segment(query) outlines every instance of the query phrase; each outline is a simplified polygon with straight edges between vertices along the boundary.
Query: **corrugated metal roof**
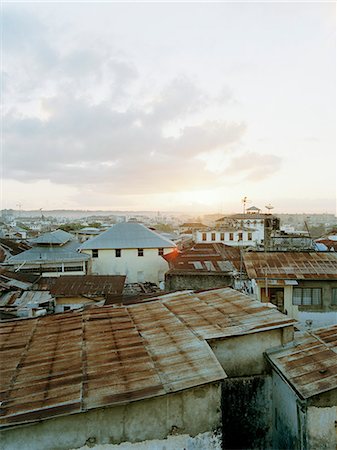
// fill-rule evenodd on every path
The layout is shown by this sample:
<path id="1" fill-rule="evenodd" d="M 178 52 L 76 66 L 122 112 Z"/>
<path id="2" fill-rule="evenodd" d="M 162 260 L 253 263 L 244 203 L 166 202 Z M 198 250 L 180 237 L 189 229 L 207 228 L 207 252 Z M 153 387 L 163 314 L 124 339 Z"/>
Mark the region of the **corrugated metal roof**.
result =
<path id="1" fill-rule="evenodd" d="M 30 240 L 30 242 L 34 244 L 35 245 L 44 244 L 59 245 L 63 245 L 67 242 L 74 239 L 73 235 L 65 231 L 61 230 L 57 230 L 50 232 L 42 235 L 36 238 Z"/>
<path id="2" fill-rule="evenodd" d="M 308 333 L 304 333 L 293 342 L 280 349 L 268 351 L 267 354 L 269 360 L 286 379 L 303 399 L 309 398 L 313 396 L 333 389 L 337 389 L 337 325 L 324 328 Z"/>
<path id="3" fill-rule="evenodd" d="M 272 252 L 268 253 L 262 252 L 248 252 L 244 254 L 244 262 L 249 278 L 254 279 L 264 278 L 285 279 L 337 279 L 337 253 L 321 252 Z"/>
<path id="4" fill-rule="evenodd" d="M 98 236 L 87 241 L 81 245 L 80 249 L 118 249 L 141 248 L 173 248 L 177 246 L 174 243 L 141 224 L 133 222 L 125 222 L 123 223 L 118 223 Z"/>
<path id="5" fill-rule="evenodd" d="M 171 252 L 163 257 L 169 262 L 170 268 L 170 273 L 187 272 L 221 272 L 234 272 L 239 270 L 240 262 L 240 250 L 236 248 L 221 244 L 213 243 L 215 244 L 195 244 L 192 248 L 178 252 Z"/>
<path id="6" fill-rule="evenodd" d="M 245 295 L 228 288 L 197 293 L 187 292 L 164 295 L 160 300 L 124 307 L 104 307 L 69 313 L 24 320 L 7 321 L 0 327 L 1 345 L 1 354 L 0 398 L 2 405 L 0 414 L 2 426 L 31 422 L 61 415 L 82 412 L 93 408 L 120 404 L 177 391 L 223 379 L 227 376 L 204 339 L 256 332 L 267 329 L 292 325 L 294 321 L 279 313 L 276 309 L 251 300 Z"/>
<path id="7" fill-rule="evenodd" d="M 57 297 L 62 296 L 80 295 L 91 296 L 104 296 L 117 294 L 121 294 L 123 290 L 126 276 L 109 275 L 105 276 L 97 275 L 86 275 L 84 276 L 63 276 L 58 278 L 50 289 L 51 294 Z"/>
<path id="8" fill-rule="evenodd" d="M 47 291 L 25 291 L 15 302 L 14 304 L 18 309 L 25 308 L 28 306 L 37 306 L 43 303 L 48 302 L 53 299 L 52 298 L 51 294 Z"/>
<path id="9" fill-rule="evenodd" d="M 145 307 L 141 305 L 131 311 L 127 308 L 95 308 L 81 312 L 57 315 L 34 319 L 8 322 L 1 326 L 1 403 L 0 423 L 4 426 L 34 421 L 55 416 L 80 412 L 99 407 L 120 404 L 173 392 L 226 378 L 225 374 L 206 342 L 200 340 L 161 303 L 157 302 Z"/>
<path id="10" fill-rule="evenodd" d="M 39 246 L 37 245 L 30 249 L 8 259 L 5 264 L 11 265 L 20 264 L 25 262 L 31 264 L 55 263 L 68 262 L 79 262 L 86 261 L 90 258 L 89 255 L 83 254 L 78 252 L 77 250 L 80 244 L 76 241 L 71 241 L 61 246 Z"/>

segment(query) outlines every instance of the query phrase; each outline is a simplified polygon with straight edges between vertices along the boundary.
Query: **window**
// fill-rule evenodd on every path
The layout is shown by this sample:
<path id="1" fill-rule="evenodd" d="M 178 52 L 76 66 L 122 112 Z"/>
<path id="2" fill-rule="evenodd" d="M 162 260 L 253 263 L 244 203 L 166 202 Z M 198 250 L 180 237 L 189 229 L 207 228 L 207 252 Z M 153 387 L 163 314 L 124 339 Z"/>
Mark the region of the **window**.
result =
<path id="1" fill-rule="evenodd" d="M 214 241 L 216 240 L 216 233 L 211 233 L 211 240 Z"/>
<path id="2" fill-rule="evenodd" d="M 337 305 L 337 288 L 332 288 L 332 305 Z"/>
<path id="3" fill-rule="evenodd" d="M 115 257 L 121 257 L 121 249 L 115 249 Z"/>
<path id="4" fill-rule="evenodd" d="M 251 241 L 252 239 L 252 233 L 248 232 L 248 241 Z"/>
<path id="5" fill-rule="evenodd" d="M 97 258 L 98 256 L 98 250 L 97 249 L 93 249 L 92 252 L 92 256 L 93 258 Z"/>
<path id="6" fill-rule="evenodd" d="M 163 256 L 164 254 L 164 249 L 163 248 L 159 248 L 158 250 L 158 254 L 159 256 Z"/>
<path id="7" fill-rule="evenodd" d="M 300 306 L 317 305 L 321 305 L 322 301 L 321 296 L 322 298 L 321 289 L 322 288 L 294 288 L 293 291 L 293 304 L 296 305 Z"/>
<path id="8" fill-rule="evenodd" d="M 207 239 L 207 234 L 206 233 L 202 233 L 202 241 L 206 241 Z"/>
<path id="9" fill-rule="evenodd" d="M 72 310 L 71 309 L 71 307 L 69 306 L 64 306 L 63 310 L 64 312 Z"/>
<path id="10" fill-rule="evenodd" d="M 220 233 L 220 240 L 223 241 L 225 240 L 225 235 L 222 231 L 222 233 Z"/>
<path id="11" fill-rule="evenodd" d="M 144 250 L 141 248 L 139 248 L 138 251 L 138 256 L 142 256 L 140 257 L 144 256 Z"/>
<path id="12" fill-rule="evenodd" d="M 233 233 L 229 233 L 229 240 L 232 241 L 234 240 L 234 234 Z"/>
<path id="13" fill-rule="evenodd" d="M 239 232 L 241 233 L 238 233 L 238 240 L 241 241 L 243 240 L 243 233 Z"/>
<path id="14" fill-rule="evenodd" d="M 64 272 L 71 272 L 84 271 L 83 266 L 65 266 L 64 268 Z"/>

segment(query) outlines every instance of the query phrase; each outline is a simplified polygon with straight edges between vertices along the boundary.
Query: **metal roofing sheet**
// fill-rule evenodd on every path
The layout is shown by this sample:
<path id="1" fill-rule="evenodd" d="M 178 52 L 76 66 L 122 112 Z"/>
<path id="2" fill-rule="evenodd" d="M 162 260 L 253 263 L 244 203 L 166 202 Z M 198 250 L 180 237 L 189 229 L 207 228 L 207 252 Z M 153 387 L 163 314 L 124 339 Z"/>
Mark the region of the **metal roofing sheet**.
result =
<path id="1" fill-rule="evenodd" d="M 249 252 L 244 254 L 244 262 L 249 278 L 254 279 L 262 278 L 287 279 L 337 279 L 337 253 L 325 252 Z"/>
<path id="2" fill-rule="evenodd" d="M 90 258 L 89 255 L 83 254 L 78 252 L 77 250 L 80 244 L 76 241 L 71 241 L 61 246 L 42 246 L 37 245 L 30 249 L 8 259 L 5 263 L 9 265 L 25 263 L 36 264 L 57 262 L 81 262 L 86 261 Z"/>
<path id="3" fill-rule="evenodd" d="M 324 392 L 337 388 L 337 325 L 324 328 L 308 333 L 304 333 L 293 342 L 280 349 L 268 351 L 267 354 L 269 359 L 277 369 L 282 374 L 298 393 L 301 397 L 305 399 Z"/>
<path id="4" fill-rule="evenodd" d="M 114 249 L 143 248 L 173 248 L 177 246 L 171 241 L 151 230 L 141 224 L 133 222 L 125 222 L 116 224 L 112 227 L 98 236 L 91 239 L 85 242 L 81 245 L 81 249 L 85 250 L 88 249 Z"/>
<path id="5" fill-rule="evenodd" d="M 36 238 L 30 240 L 32 241 L 29 241 L 35 245 L 43 244 L 47 244 L 62 245 L 71 240 L 75 238 L 74 237 L 73 235 L 63 230 L 56 230 L 51 232 L 43 234 Z"/>
<path id="6" fill-rule="evenodd" d="M 50 292 L 57 297 L 62 296 L 78 295 L 93 296 L 103 296 L 121 294 L 123 290 L 126 276 L 108 275 L 104 276 L 100 275 L 86 275 L 84 276 L 65 276 L 59 277 L 51 287 Z"/>
<path id="7" fill-rule="evenodd" d="M 205 339 L 257 332 L 272 328 L 292 325 L 294 321 L 280 313 L 276 309 L 252 300 L 245 295 L 227 288 L 196 293 L 190 291 L 180 292 L 162 296 L 153 301 L 127 306 L 94 308 L 86 310 L 37 318 L 4 322 L 0 328 L 0 355 L 1 361 L 0 383 L 0 399 L 2 403 L 0 423 L 4 426 L 29 422 L 59 415 L 79 412 L 98 407 L 119 404 L 176 391 L 223 379 L 226 375 L 210 348 Z"/>

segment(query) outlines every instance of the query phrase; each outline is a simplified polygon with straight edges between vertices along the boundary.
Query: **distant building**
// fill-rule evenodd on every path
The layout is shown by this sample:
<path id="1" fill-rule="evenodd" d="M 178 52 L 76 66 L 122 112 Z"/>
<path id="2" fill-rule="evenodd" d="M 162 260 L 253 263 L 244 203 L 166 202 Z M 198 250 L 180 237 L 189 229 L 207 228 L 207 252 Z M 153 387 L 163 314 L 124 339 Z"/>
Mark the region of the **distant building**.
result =
<path id="1" fill-rule="evenodd" d="M 99 229 L 95 227 L 85 227 L 75 232 L 76 237 L 77 237 L 80 242 L 84 242 L 87 240 L 97 236 L 103 232 Z"/>
<path id="2" fill-rule="evenodd" d="M 90 256 L 92 260 L 91 267 L 92 274 L 103 275 L 126 275 L 126 283 L 147 282 L 158 284 L 164 280 L 164 275 L 169 267 L 163 256 L 175 249 L 176 245 L 171 241 L 141 224 L 136 222 L 123 222 L 115 225 L 98 236 L 83 243 L 80 248 L 81 253 Z"/>
<path id="3" fill-rule="evenodd" d="M 163 257 L 169 262 L 170 269 L 165 276 L 165 290 L 195 289 L 208 289 L 227 286 L 234 286 L 234 276 L 240 272 L 240 250 L 234 247 L 230 247 L 222 244 L 195 244 L 192 248 L 179 252 L 173 252 Z"/>
<path id="4" fill-rule="evenodd" d="M 79 244 L 71 234 L 61 230 L 57 230 L 52 232 L 44 234 L 30 241 L 33 246 L 32 248 L 10 258 L 2 264 L 11 270 L 16 271 L 33 273 L 45 276 L 76 275 L 82 275 L 86 274 L 88 261 L 91 260 L 89 256 L 78 252 Z"/>
<path id="5" fill-rule="evenodd" d="M 254 237 L 253 241 L 258 245 L 262 244 L 268 246 L 271 232 L 280 229 L 280 223 L 279 219 L 271 214 L 266 214 L 260 213 L 260 209 L 254 207 L 250 207 L 245 214 L 235 214 L 224 216 L 216 221 L 216 227 L 220 229 L 233 228 L 238 230 L 241 229 L 247 229 L 254 233 Z M 249 241 L 248 237 L 246 241 Z"/>
<path id="6" fill-rule="evenodd" d="M 195 231 L 200 230 L 207 229 L 207 226 L 199 222 L 186 222 L 179 226 L 179 230 L 180 234 L 193 234 Z"/>
<path id="7" fill-rule="evenodd" d="M 244 256 L 244 264 L 249 278 L 253 281 L 254 291 L 258 300 L 275 304 L 279 310 L 298 320 L 303 324 L 307 321 L 314 327 L 337 323 L 337 253 L 326 252 L 246 252 Z"/>
<path id="8" fill-rule="evenodd" d="M 249 228 L 238 228 L 227 226 L 223 228 L 212 229 L 201 231 L 196 231 L 194 234 L 194 241 L 199 244 L 212 243 L 219 243 L 235 247 L 256 247 L 260 243 L 259 238 L 260 234 L 258 230 L 253 229 Z"/>

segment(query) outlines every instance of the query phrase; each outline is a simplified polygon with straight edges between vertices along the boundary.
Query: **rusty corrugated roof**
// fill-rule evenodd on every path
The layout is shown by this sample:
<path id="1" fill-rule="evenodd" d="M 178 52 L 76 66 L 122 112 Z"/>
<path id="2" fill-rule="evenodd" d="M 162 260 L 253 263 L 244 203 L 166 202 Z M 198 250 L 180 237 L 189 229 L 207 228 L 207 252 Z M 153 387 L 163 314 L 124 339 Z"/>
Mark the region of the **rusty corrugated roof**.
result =
<path id="1" fill-rule="evenodd" d="M 264 278 L 283 279 L 337 279 L 337 253 L 321 252 L 248 252 L 244 254 L 244 262 L 249 278 L 254 279 Z"/>
<path id="2" fill-rule="evenodd" d="M 295 389 L 301 397 L 305 399 L 324 392 L 337 388 L 337 325 L 324 328 L 308 333 L 304 333 L 293 342 L 280 349 L 268 351 L 267 355 L 270 361 Z"/>
<path id="3" fill-rule="evenodd" d="M 110 306 L 50 316 L 4 322 L 0 328 L 1 344 L 0 400 L 1 404 L 0 422 L 3 427 L 45 419 L 56 416 L 82 412 L 93 408 L 126 403 L 141 399 L 160 395 L 223 379 L 226 375 L 207 343 L 207 339 L 250 333 L 292 325 L 294 321 L 280 313 L 276 309 L 252 300 L 247 296 L 228 288 L 195 293 L 190 291 L 168 294 L 147 303 L 116 307 Z"/>
<path id="4" fill-rule="evenodd" d="M 196 244 L 191 248 L 184 250 L 181 252 L 172 252 L 163 256 L 169 263 L 170 269 L 170 273 L 185 272 L 193 272 L 197 273 L 204 272 L 215 272 L 226 273 L 240 270 L 240 250 L 236 248 L 220 243 L 208 243 L 204 244 Z"/>
<path id="5" fill-rule="evenodd" d="M 108 275 L 104 276 L 100 275 L 87 275 L 83 276 L 66 276 L 58 277 L 57 279 L 50 289 L 51 294 L 57 297 L 62 296 L 79 296 L 77 295 L 95 296 L 120 295 L 123 290 L 126 276 L 112 275 Z"/>

